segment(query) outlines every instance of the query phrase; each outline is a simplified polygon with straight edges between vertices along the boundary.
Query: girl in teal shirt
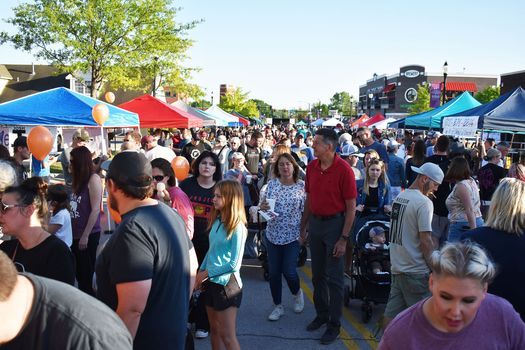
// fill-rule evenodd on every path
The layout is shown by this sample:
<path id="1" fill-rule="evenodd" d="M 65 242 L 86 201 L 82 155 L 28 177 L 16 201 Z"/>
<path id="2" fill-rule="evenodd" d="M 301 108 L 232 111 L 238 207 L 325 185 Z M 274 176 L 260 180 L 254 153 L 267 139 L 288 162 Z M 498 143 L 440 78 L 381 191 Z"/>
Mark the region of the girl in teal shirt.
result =
<path id="1" fill-rule="evenodd" d="M 202 287 L 204 300 L 208 316 L 210 322 L 212 349 L 240 349 L 236 334 L 236 315 L 242 299 L 242 282 L 240 276 L 240 270 L 247 233 L 243 193 L 240 183 L 234 180 L 224 180 L 216 184 L 214 191 L 213 206 L 211 214 L 209 240 L 210 246 L 197 276 L 195 290 Z"/>

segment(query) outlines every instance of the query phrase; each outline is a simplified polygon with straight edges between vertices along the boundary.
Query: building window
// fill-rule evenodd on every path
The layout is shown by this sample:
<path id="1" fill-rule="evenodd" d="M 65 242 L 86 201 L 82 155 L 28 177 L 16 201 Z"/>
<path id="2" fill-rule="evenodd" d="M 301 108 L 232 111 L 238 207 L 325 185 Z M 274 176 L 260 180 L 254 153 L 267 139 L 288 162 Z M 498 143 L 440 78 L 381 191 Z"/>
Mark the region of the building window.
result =
<path id="1" fill-rule="evenodd" d="M 91 89 L 89 86 L 91 85 L 91 81 L 87 81 L 84 83 L 78 80 L 75 80 L 75 91 L 81 94 L 87 95 L 91 95 Z"/>

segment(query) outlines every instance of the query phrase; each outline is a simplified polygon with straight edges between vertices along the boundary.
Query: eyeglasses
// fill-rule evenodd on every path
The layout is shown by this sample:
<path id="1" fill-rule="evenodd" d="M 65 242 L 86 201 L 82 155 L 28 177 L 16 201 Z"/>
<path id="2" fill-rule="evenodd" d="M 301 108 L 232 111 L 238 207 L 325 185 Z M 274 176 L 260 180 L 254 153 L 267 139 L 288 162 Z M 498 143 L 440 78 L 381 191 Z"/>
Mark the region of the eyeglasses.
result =
<path id="1" fill-rule="evenodd" d="M 2 201 L 0 201 L 1 206 L 0 207 L 0 212 L 3 214 L 5 214 L 9 209 L 17 207 L 25 207 L 25 205 L 17 204 L 6 204 Z"/>
<path id="2" fill-rule="evenodd" d="M 151 177 L 158 182 L 162 181 L 166 176 L 167 175 L 159 175 Z"/>

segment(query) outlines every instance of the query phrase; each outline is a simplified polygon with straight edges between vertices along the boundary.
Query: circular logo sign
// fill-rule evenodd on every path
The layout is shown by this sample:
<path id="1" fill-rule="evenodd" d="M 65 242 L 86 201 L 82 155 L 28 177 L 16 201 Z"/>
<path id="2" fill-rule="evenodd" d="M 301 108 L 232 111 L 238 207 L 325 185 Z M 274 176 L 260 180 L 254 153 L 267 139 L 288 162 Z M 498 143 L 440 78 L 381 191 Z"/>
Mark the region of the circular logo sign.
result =
<path id="1" fill-rule="evenodd" d="M 417 99 L 417 92 L 414 88 L 410 88 L 406 90 L 404 96 L 406 101 L 410 103 L 412 103 L 416 101 Z"/>

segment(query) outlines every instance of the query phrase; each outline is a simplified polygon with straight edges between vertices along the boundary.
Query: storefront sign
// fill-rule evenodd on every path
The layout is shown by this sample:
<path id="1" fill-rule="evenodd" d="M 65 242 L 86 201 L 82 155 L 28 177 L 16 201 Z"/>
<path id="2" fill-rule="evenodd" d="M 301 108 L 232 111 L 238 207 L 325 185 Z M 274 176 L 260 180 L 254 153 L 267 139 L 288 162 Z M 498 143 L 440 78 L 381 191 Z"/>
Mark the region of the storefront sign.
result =
<path id="1" fill-rule="evenodd" d="M 410 78 L 415 78 L 419 76 L 420 75 L 419 71 L 415 70 L 408 70 L 404 73 L 405 75 L 405 77 Z"/>
<path id="2" fill-rule="evenodd" d="M 458 137 L 475 137 L 478 125 L 478 116 L 472 117 L 449 117 L 443 119 L 443 134 Z"/>

